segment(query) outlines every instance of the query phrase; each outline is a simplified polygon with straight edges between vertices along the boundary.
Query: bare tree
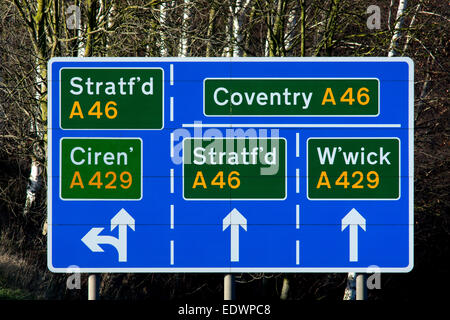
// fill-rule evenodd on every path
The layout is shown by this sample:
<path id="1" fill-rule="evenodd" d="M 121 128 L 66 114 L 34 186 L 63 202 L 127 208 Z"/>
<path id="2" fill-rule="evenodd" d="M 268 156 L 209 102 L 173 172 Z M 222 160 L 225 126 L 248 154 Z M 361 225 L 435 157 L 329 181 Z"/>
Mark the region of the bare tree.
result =
<path id="1" fill-rule="evenodd" d="M 243 55 L 242 44 L 243 46 L 243 32 L 242 28 L 244 23 L 245 15 L 250 3 L 250 0 L 239 0 L 235 1 L 231 1 L 228 5 L 229 15 L 229 21 L 227 25 L 227 39 L 226 41 L 227 45 L 224 49 L 224 55 L 231 57 L 239 57 Z"/>
<path id="2" fill-rule="evenodd" d="M 399 1 L 396 18 L 396 22 L 395 24 L 393 36 L 391 40 L 389 50 L 388 57 L 392 57 L 397 55 L 398 48 L 399 46 L 398 42 L 401 36 L 401 30 L 403 26 L 404 16 L 406 12 L 407 2 L 407 0 L 399 0 Z"/>
<path id="3" fill-rule="evenodd" d="M 30 156 L 31 166 L 27 191 L 26 200 L 24 205 L 23 214 L 27 216 L 36 199 L 36 195 L 41 189 L 43 185 L 43 174 L 45 171 L 47 118 L 47 59 L 51 58 L 49 49 L 57 44 L 50 42 L 58 36 L 47 35 L 49 31 L 57 32 L 56 25 L 49 29 L 49 25 L 52 21 L 50 14 L 56 14 L 56 12 L 46 0 L 31 1 L 23 0 L 14 0 L 14 3 L 22 18 L 26 26 L 33 47 L 33 53 L 35 57 L 35 98 L 36 104 L 30 126 L 31 136 L 34 136 L 33 148 L 33 152 Z"/>

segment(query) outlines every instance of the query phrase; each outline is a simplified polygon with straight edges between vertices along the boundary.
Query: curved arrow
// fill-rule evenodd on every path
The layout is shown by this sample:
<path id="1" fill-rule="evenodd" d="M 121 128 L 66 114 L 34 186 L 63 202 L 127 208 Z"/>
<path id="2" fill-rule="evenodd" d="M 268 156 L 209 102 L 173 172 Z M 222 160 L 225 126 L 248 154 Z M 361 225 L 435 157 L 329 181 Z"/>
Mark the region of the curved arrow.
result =
<path id="1" fill-rule="evenodd" d="M 103 228 L 92 228 L 81 240 L 91 251 L 96 252 L 104 252 L 104 250 L 98 245 L 101 244 L 109 244 L 113 246 L 117 249 L 118 249 L 119 245 L 119 239 L 112 236 L 98 235 L 105 229 Z"/>
<path id="2" fill-rule="evenodd" d="M 112 236 L 104 235 L 99 235 L 105 228 L 92 228 L 81 240 L 91 251 L 96 252 L 105 252 L 98 244 L 108 244 L 113 246 L 118 252 L 119 258 L 118 257 L 119 262 L 127 262 L 127 227 L 129 227 L 133 230 L 135 230 L 135 220 L 128 213 L 125 209 L 121 209 L 111 220 L 111 231 L 117 227 L 119 228 L 118 239 Z"/>

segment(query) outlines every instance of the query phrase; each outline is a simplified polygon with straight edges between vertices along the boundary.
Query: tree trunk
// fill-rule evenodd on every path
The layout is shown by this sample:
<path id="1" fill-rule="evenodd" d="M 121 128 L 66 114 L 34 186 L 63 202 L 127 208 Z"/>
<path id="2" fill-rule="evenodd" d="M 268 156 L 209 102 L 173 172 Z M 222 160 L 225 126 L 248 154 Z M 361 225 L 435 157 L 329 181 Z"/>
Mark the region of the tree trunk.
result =
<path id="1" fill-rule="evenodd" d="M 95 0 L 88 0 L 86 1 L 87 11 L 87 18 L 88 16 L 87 26 L 86 39 L 84 56 L 87 57 L 93 56 L 93 44 L 95 36 L 92 32 L 95 30 L 97 21 L 96 19 L 97 5 L 97 1 Z"/>
<path id="2" fill-rule="evenodd" d="M 300 0 L 300 34 L 301 38 L 300 49 L 300 56 L 303 57 L 305 56 L 305 0 Z"/>
<path id="3" fill-rule="evenodd" d="M 159 19 L 160 27 L 160 40 L 159 38 L 160 46 L 160 53 L 161 57 L 168 57 L 167 40 L 165 35 L 165 31 L 164 29 L 166 24 L 167 18 L 167 6 L 168 6 L 166 2 L 161 2 L 160 7 Z"/>
<path id="4" fill-rule="evenodd" d="M 247 55 L 247 53 L 250 47 L 250 41 L 252 37 L 252 28 L 254 21 L 256 13 L 256 9 L 255 5 L 252 5 L 249 16 L 248 21 L 248 25 L 247 29 L 245 33 L 243 49 L 243 56 L 246 57 Z"/>
<path id="5" fill-rule="evenodd" d="M 31 165 L 29 178 L 26 193 L 26 198 L 23 213 L 24 217 L 28 215 L 35 201 L 37 193 L 41 190 L 43 183 L 42 174 L 44 171 L 46 155 L 47 107 L 47 87 L 46 83 L 47 75 L 47 36 L 45 32 L 46 26 L 46 22 L 48 11 L 46 0 L 38 0 L 37 7 L 35 15 L 29 18 L 35 31 L 33 41 L 36 57 L 36 92 L 35 96 L 36 100 L 36 111 L 32 120 L 31 128 L 31 132 L 34 139 L 33 150 L 31 157 Z M 34 34 L 31 30 L 30 34 Z"/>
<path id="6" fill-rule="evenodd" d="M 348 273 L 346 289 L 345 290 L 343 300 L 356 300 L 356 274 L 354 273 Z"/>
<path id="7" fill-rule="evenodd" d="M 184 0 L 183 7 L 183 12 L 181 28 L 181 36 L 179 46 L 179 51 L 178 56 L 181 57 L 187 57 L 188 55 L 188 21 L 190 14 L 190 12 L 191 0 Z"/>
<path id="8" fill-rule="evenodd" d="M 388 54 L 388 57 L 393 57 L 398 55 L 398 46 L 399 46 L 398 42 L 401 36 L 401 29 L 403 25 L 404 16 L 406 9 L 407 4 L 407 0 L 399 0 L 399 3 L 397 11 L 395 27 L 394 28 L 394 33 L 392 38 L 391 41 Z"/>
<path id="9" fill-rule="evenodd" d="M 292 53 L 291 53 L 295 43 L 294 39 L 296 34 L 297 16 L 298 6 L 296 2 L 293 7 L 289 13 L 287 20 L 287 34 L 285 42 L 286 44 L 285 49 L 286 53 L 290 56 L 292 56 Z"/>
<path id="10" fill-rule="evenodd" d="M 224 49 L 223 55 L 230 57 L 241 57 L 243 54 L 242 46 L 243 42 L 242 27 L 244 20 L 245 16 L 245 12 L 251 0 L 239 0 L 237 1 L 231 1 L 231 4 L 229 6 L 230 17 L 229 22 L 226 28 L 227 30 L 227 45 Z"/>
<path id="11" fill-rule="evenodd" d="M 314 56 L 318 56 L 321 50 L 324 49 L 327 56 L 330 56 L 332 52 L 331 51 L 333 44 L 333 39 L 336 32 L 336 27 L 337 23 L 336 22 L 339 12 L 339 4 L 340 0 L 331 0 L 329 13 L 326 19 L 326 25 L 321 39 L 318 45 L 315 50 Z"/>
<path id="12" fill-rule="evenodd" d="M 290 287 L 288 278 L 286 276 L 283 280 L 283 283 L 280 298 L 282 300 L 286 300 L 288 299 L 289 291 Z"/>
<path id="13" fill-rule="evenodd" d="M 286 0 L 278 0 L 275 15 L 275 19 L 273 27 L 273 30 L 271 34 L 272 38 L 270 52 L 270 56 L 285 56 L 286 54 L 285 50 L 284 35 L 284 15 L 286 4 Z"/>
<path id="14" fill-rule="evenodd" d="M 211 57 L 212 55 L 212 47 L 213 49 L 212 39 L 215 32 L 215 23 L 216 11 L 216 7 L 215 3 L 212 3 L 209 12 L 208 26 L 207 35 L 206 56 L 207 57 Z"/>
<path id="15" fill-rule="evenodd" d="M 421 5 L 421 3 L 419 3 L 416 7 L 415 12 L 411 20 L 410 24 L 408 28 L 408 32 L 407 34 L 405 43 L 403 49 L 403 55 L 407 50 L 412 37 L 411 35 L 412 29 L 416 21 L 416 17 L 418 12 L 419 12 Z"/>

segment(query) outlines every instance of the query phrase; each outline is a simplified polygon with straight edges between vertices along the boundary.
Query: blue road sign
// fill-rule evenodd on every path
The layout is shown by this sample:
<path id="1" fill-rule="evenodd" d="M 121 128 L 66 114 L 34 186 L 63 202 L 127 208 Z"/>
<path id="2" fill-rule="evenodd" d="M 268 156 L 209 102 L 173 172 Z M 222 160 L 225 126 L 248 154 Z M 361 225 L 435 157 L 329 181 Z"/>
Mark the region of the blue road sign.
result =
<path id="1" fill-rule="evenodd" d="M 366 272 L 370 269 L 382 272 L 409 272 L 413 265 L 413 62 L 408 58 L 56 58 L 49 60 L 48 185 L 48 268 L 54 272 L 73 272 L 75 266 L 81 272 Z"/>

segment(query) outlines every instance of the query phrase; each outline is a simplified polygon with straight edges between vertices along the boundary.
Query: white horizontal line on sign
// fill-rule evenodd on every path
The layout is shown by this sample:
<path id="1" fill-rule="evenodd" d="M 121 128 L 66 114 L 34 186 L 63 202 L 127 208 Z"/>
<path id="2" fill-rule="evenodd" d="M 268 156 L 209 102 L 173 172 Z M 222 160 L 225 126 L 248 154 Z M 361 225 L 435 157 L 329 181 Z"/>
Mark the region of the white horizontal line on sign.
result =
<path id="1" fill-rule="evenodd" d="M 323 128 L 401 128 L 401 124 L 203 124 L 195 123 L 193 124 L 183 124 L 182 126 L 185 128 L 249 128 L 257 127 L 274 128 Z"/>

